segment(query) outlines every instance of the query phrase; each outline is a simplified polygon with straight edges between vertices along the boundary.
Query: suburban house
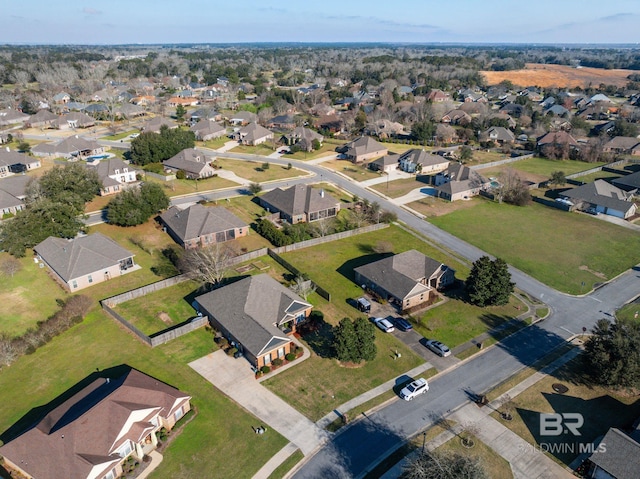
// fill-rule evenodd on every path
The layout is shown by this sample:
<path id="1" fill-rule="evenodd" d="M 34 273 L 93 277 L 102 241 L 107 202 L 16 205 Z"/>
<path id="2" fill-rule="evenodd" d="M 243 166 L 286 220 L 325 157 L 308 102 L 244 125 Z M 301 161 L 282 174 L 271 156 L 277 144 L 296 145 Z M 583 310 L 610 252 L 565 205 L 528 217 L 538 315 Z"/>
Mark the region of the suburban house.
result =
<path id="1" fill-rule="evenodd" d="M 10 214 L 14 214 L 25 208 L 24 200 L 27 195 L 26 191 L 27 185 L 32 178 L 24 175 L 16 175 L 0 180 L 0 210 L 1 216 Z"/>
<path id="2" fill-rule="evenodd" d="M 30 127 L 37 128 L 53 128 L 53 122 L 58 120 L 59 116 L 46 109 L 42 109 L 30 117 L 26 124 Z"/>
<path id="3" fill-rule="evenodd" d="M 146 115 L 146 112 L 142 106 L 135 105 L 128 103 L 122 103 L 124 104 L 115 107 L 114 112 L 115 116 L 123 119 L 134 118 Z"/>
<path id="4" fill-rule="evenodd" d="M 219 331 L 238 348 L 255 368 L 259 368 L 270 365 L 277 358 L 282 359 L 290 352 L 294 343 L 287 337 L 296 331 L 297 325 L 306 320 L 312 309 L 311 305 L 267 274 L 249 276 L 195 298 L 198 310 L 208 317 L 212 326 Z"/>
<path id="5" fill-rule="evenodd" d="M 399 166 L 401 170 L 410 173 L 414 173 L 419 172 L 424 175 L 430 175 L 442 171 L 448 167 L 450 161 L 442 156 L 431 153 L 421 149 L 411 149 L 400 155 L 399 160 Z"/>
<path id="6" fill-rule="evenodd" d="M 178 127 L 177 123 L 171 120 L 161 117 L 155 117 L 145 122 L 141 127 L 141 131 L 146 132 L 150 132 L 159 133 L 162 127 L 162 126 L 166 126 L 170 129 L 174 129 Z"/>
<path id="7" fill-rule="evenodd" d="M 6 149 L 0 149 L 0 178 L 29 171 L 41 167 L 41 163 L 39 159 L 31 157 L 29 155 L 13 151 L 12 152 L 7 146 Z"/>
<path id="8" fill-rule="evenodd" d="M 610 141 L 603 145 L 603 152 L 608 153 L 621 154 L 640 155 L 640 140 L 636 137 L 628 137 L 616 136 L 610 140 Z"/>
<path id="9" fill-rule="evenodd" d="M 178 96 L 170 98 L 167 102 L 168 106 L 172 107 L 176 107 L 180 105 L 184 107 L 189 106 L 195 106 L 199 104 L 198 98 L 192 96 L 186 97 L 181 97 Z"/>
<path id="10" fill-rule="evenodd" d="M 309 185 L 299 184 L 285 189 L 277 188 L 266 193 L 258 198 L 262 207 L 273 213 L 280 212 L 280 219 L 295 224 L 302 222 L 310 222 L 326 218 L 335 217 L 338 213 L 340 209 L 340 202 L 320 188 L 313 188 Z"/>
<path id="11" fill-rule="evenodd" d="M 279 115 L 272 118 L 265 123 L 269 128 L 284 129 L 294 129 L 296 126 L 296 121 L 294 115 L 289 114 Z"/>
<path id="12" fill-rule="evenodd" d="M 383 145 L 374 139 L 368 136 L 362 136 L 336 149 L 337 152 L 343 154 L 345 158 L 350 160 L 355 163 L 360 163 L 364 161 L 386 155 L 388 151 L 387 147 Z"/>
<path id="13" fill-rule="evenodd" d="M 579 146 L 578 142 L 570 134 L 566 132 L 561 130 L 562 131 L 550 132 L 544 135 L 538 139 L 537 144 L 538 148 L 543 148 L 548 146 L 563 147 L 567 146 L 568 147 L 577 149 Z"/>
<path id="14" fill-rule="evenodd" d="M 637 190 L 626 191 L 611 184 L 603 180 L 596 180 L 596 181 L 567 190 L 561 193 L 561 196 L 569 200 L 580 209 L 592 211 L 626 219 L 634 215 L 637 209 L 637 205 L 632 201 L 633 195 Z"/>
<path id="15" fill-rule="evenodd" d="M 271 131 L 254 122 L 247 125 L 234 133 L 234 138 L 245 145 L 255 146 L 264 143 L 268 140 L 274 138 L 274 133 Z"/>
<path id="16" fill-rule="evenodd" d="M 371 290 L 384 299 L 398 306 L 401 311 L 420 305 L 429 301 L 436 290 L 442 289 L 454 283 L 455 271 L 443 264 L 415 250 L 410 250 L 403 253 L 393 255 L 383 259 L 358 267 L 354 269 L 355 282 L 363 288 Z"/>
<path id="17" fill-rule="evenodd" d="M 240 110 L 233 113 L 229 115 L 228 120 L 232 125 L 238 126 L 238 125 L 242 126 L 247 125 L 250 123 L 254 123 L 258 121 L 258 116 L 254 113 L 248 111 Z"/>
<path id="18" fill-rule="evenodd" d="M 195 135 L 196 140 L 201 141 L 205 141 L 221 137 L 226 135 L 226 128 L 222 126 L 214 121 L 207 119 L 202 119 L 190 127 L 190 129 Z"/>
<path id="19" fill-rule="evenodd" d="M 39 156 L 62 157 L 69 159 L 75 158 L 80 159 L 91 156 L 102 155 L 105 151 L 105 147 L 101 146 L 94 140 L 88 140 L 76 135 L 53 144 L 49 143 L 42 143 L 34 146 L 31 151 L 34 155 Z"/>
<path id="20" fill-rule="evenodd" d="M 17 124 L 24 124 L 29 120 L 30 116 L 19 111 L 11 108 L 8 108 L 0 110 L 0 126 L 10 125 Z"/>
<path id="21" fill-rule="evenodd" d="M 492 126 L 480 134 L 479 139 L 482 142 L 492 142 L 498 144 L 498 145 L 511 144 L 515 142 L 515 135 L 508 129 L 503 127 L 497 126 Z"/>
<path id="22" fill-rule="evenodd" d="M 119 276 L 137 268 L 133 260 L 134 254 L 123 248 L 111 239 L 99 233 L 95 233 L 90 235 L 80 236 L 70 240 L 56 237 L 49 237 L 34 247 L 37 257 L 52 271 L 54 278 L 70 291 L 73 292 Z"/>
<path id="23" fill-rule="evenodd" d="M 438 89 L 433 89 L 427 94 L 426 99 L 427 101 L 434 102 L 443 102 L 447 101 L 451 99 L 449 94 Z"/>
<path id="24" fill-rule="evenodd" d="M 289 146 L 296 145 L 303 150 L 309 152 L 313 150 L 313 145 L 315 140 L 322 144 L 324 137 L 318 133 L 308 128 L 302 127 L 297 127 L 290 133 L 283 135 L 282 140 Z"/>
<path id="25" fill-rule="evenodd" d="M 640 467 L 640 432 L 636 426 L 629 435 L 617 428 L 610 428 L 600 441 L 595 449 L 595 452 L 589 457 L 592 467 L 588 472 L 587 477 L 598 479 L 633 479 L 637 478 Z"/>
<path id="26" fill-rule="evenodd" d="M 191 397 L 169 385 L 132 368 L 119 378 L 98 378 L 55 408 L 26 431 L 0 448 L 0 453 L 4 458 L 4 466 L 22 477 L 42 479 L 116 479 L 123 474 L 123 463 L 130 456 L 140 461 L 158 446 L 157 432 L 163 427 L 170 431 L 179 419 L 191 409 L 190 403 Z"/>
<path id="27" fill-rule="evenodd" d="M 440 121 L 443 123 L 449 123 L 453 125 L 461 125 L 465 126 L 471 123 L 472 117 L 466 112 L 462 110 L 458 109 L 454 109 L 444 114 Z"/>
<path id="28" fill-rule="evenodd" d="M 200 179 L 210 177 L 215 174 L 215 169 L 210 165 L 211 159 L 202 152 L 193 148 L 188 148 L 180 152 L 168 160 L 163 161 L 164 167 L 174 171 L 183 171 L 188 179 Z"/>
<path id="29" fill-rule="evenodd" d="M 95 170 L 102 183 L 102 187 L 99 195 L 104 196 L 118 193 L 123 186 L 137 182 L 136 174 L 136 170 L 122 160 L 116 157 L 112 157 L 107 159 L 99 160 L 95 165 L 87 163 L 87 168 Z"/>
<path id="30" fill-rule="evenodd" d="M 206 207 L 198 203 L 183 210 L 173 206 L 160 216 L 161 220 L 170 236 L 180 245 L 186 249 L 195 248 L 228 241 L 247 235 L 249 228 L 246 223 L 223 207 Z"/>
<path id="31" fill-rule="evenodd" d="M 388 173 L 399 168 L 400 154 L 391 153 L 372 161 L 368 165 L 369 169 L 375 171 L 379 171 L 384 173 Z"/>
<path id="32" fill-rule="evenodd" d="M 192 112 L 187 114 L 186 117 L 189 121 L 192 126 L 202 120 L 220 121 L 222 120 L 222 116 L 218 111 L 213 108 L 203 107 L 205 108 L 200 108 Z"/>
<path id="33" fill-rule="evenodd" d="M 61 92 L 53 96 L 53 102 L 56 103 L 60 104 L 64 104 L 68 103 L 71 99 L 70 95 L 65 92 Z"/>
<path id="34" fill-rule="evenodd" d="M 70 112 L 59 117 L 51 122 L 51 127 L 62 130 L 81 128 L 88 128 L 95 125 L 95 119 L 86 114 L 79 112 Z"/>
<path id="35" fill-rule="evenodd" d="M 439 197 L 450 201 L 454 201 L 462 199 L 467 199 L 478 194 L 489 186 L 490 182 L 475 171 L 459 163 L 449 163 L 448 167 L 434 176 L 434 183 Z"/>

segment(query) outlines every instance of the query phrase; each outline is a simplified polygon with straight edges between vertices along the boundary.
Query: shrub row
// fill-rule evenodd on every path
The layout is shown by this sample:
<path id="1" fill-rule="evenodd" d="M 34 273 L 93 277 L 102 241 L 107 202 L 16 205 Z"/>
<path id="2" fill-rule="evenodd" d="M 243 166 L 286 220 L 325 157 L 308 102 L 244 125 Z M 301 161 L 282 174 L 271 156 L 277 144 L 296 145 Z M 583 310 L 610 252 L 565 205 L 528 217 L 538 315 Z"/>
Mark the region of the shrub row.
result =
<path id="1" fill-rule="evenodd" d="M 62 333 L 74 325 L 80 322 L 93 304 L 91 298 L 83 295 L 71 296 L 67 301 L 58 300 L 61 309 L 45 320 L 39 321 L 36 327 L 28 330 L 22 335 L 13 338 L 4 333 L 0 333 L 0 365 L 9 366 L 21 356 L 25 354 L 31 354 L 39 347 L 47 343 L 54 337 Z"/>

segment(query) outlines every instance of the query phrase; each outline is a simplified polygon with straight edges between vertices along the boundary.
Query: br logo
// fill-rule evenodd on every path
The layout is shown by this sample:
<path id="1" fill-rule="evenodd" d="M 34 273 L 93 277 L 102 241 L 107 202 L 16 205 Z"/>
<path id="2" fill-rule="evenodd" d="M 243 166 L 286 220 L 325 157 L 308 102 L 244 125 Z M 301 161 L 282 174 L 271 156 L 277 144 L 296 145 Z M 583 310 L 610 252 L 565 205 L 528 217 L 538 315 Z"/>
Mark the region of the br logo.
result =
<path id="1" fill-rule="evenodd" d="M 575 436 L 582 436 L 578 429 L 584 425 L 584 419 L 581 413 L 540 413 L 540 436 L 558 436 L 570 432 Z"/>

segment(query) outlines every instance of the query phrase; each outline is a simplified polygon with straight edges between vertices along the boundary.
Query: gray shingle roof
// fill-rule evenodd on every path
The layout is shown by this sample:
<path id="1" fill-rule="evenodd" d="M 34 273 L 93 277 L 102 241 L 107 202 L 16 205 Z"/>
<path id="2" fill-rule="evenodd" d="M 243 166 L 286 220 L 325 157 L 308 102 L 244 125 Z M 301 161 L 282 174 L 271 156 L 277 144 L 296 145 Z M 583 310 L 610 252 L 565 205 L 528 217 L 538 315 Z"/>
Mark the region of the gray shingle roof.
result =
<path id="1" fill-rule="evenodd" d="M 407 151 L 400 156 L 399 161 L 409 161 L 417 165 L 418 164 L 425 166 L 439 165 L 444 163 L 445 164 L 449 163 L 449 161 L 443 157 L 439 155 L 434 154 L 421 149 L 412 149 Z"/>
<path id="2" fill-rule="evenodd" d="M 322 189 L 317 188 L 313 188 L 307 185 L 299 184 L 286 189 L 277 188 L 266 193 L 260 197 L 261 202 L 266 203 L 277 210 L 291 216 L 306 214 L 331 208 L 336 206 L 339 202 L 334 198 Z"/>
<path id="3" fill-rule="evenodd" d="M 33 147 L 32 151 L 50 154 L 73 155 L 85 151 L 92 151 L 102 147 L 95 141 L 85 139 L 76 135 L 65 139 L 57 143 L 53 144 L 42 143 Z"/>
<path id="4" fill-rule="evenodd" d="M 124 173 L 126 168 L 127 171 L 135 171 L 134 167 L 126 163 L 118 157 L 112 157 L 111 158 L 103 159 L 96 165 L 87 165 L 87 168 L 94 169 L 97 173 L 104 186 L 107 186 L 107 183 L 112 184 L 109 180 L 111 180 L 110 176 L 116 174 L 115 170 L 119 170 L 120 173 Z M 115 184 L 120 184 L 116 180 Z"/>
<path id="5" fill-rule="evenodd" d="M 600 452 L 596 452 L 590 456 L 590 460 L 595 464 L 617 479 L 637 479 L 640 468 L 640 444 L 616 428 L 610 428 L 600 443 L 606 447 L 606 451 Z"/>
<path id="6" fill-rule="evenodd" d="M 211 160 L 211 158 L 207 156 L 201 151 L 191 148 L 183 150 L 173 157 L 163 162 L 164 165 L 190 173 L 199 174 L 208 164 Z"/>
<path id="7" fill-rule="evenodd" d="M 26 189 L 27 185 L 33 178 L 29 176 L 23 175 L 16 175 L 1 179 L 0 180 L 0 190 L 4 191 L 17 198 L 22 199 L 26 197 Z"/>
<path id="8" fill-rule="evenodd" d="M 261 352 L 270 350 L 281 344 L 285 344 L 290 341 L 281 330 L 275 325 L 295 318 L 296 314 L 306 310 L 311 306 L 294 293 L 266 274 L 261 274 L 248 277 L 197 297 L 196 301 L 206 313 L 213 317 L 252 354 L 257 357 Z"/>
<path id="9" fill-rule="evenodd" d="M 273 132 L 267 129 L 256 123 L 251 123 L 246 126 L 242 128 L 239 132 L 243 141 L 249 142 L 251 143 L 266 137 L 273 136 Z"/>
<path id="10" fill-rule="evenodd" d="M 248 225 L 229 211 L 222 207 L 205 207 L 199 204 L 196 204 L 182 211 L 176 207 L 172 207 L 160 216 L 162 220 L 183 242 L 199 238 L 201 236 L 223 232 L 231 229 L 248 227 Z"/>
<path id="11" fill-rule="evenodd" d="M 397 298 L 402 299 L 415 290 L 418 283 L 421 279 L 430 277 L 440 271 L 444 271 L 447 267 L 441 263 L 415 250 L 410 250 L 403 253 L 397 254 L 372 263 L 367 264 L 354 269 L 357 273 L 370 280 Z M 426 291 L 430 288 L 425 285 L 419 285 L 422 290 Z"/>
<path id="12" fill-rule="evenodd" d="M 356 158 L 357 157 L 371 153 L 378 152 L 384 152 L 382 154 L 387 151 L 387 147 L 370 137 L 366 136 L 363 136 L 348 143 L 342 147 L 346 155 Z"/>
<path id="13" fill-rule="evenodd" d="M 111 239 L 99 233 L 80 237 L 70 240 L 54 237 L 49 237 L 34 247 L 38 255 L 66 282 L 119 264 L 121 260 L 133 257 L 135 255 L 123 248 Z"/>
<path id="14" fill-rule="evenodd" d="M 625 189 L 640 189 L 640 171 L 629 175 L 618 178 L 612 180 L 613 184 L 620 187 L 625 187 Z"/>
<path id="15" fill-rule="evenodd" d="M 630 196 L 627 192 L 603 180 L 598 180 L 563 192 L 562 195 L 566 197 L 587 202 L 593 204 L 619 211 L 626 212 L 635 204 L 631 201 L 627 201 Z"/>

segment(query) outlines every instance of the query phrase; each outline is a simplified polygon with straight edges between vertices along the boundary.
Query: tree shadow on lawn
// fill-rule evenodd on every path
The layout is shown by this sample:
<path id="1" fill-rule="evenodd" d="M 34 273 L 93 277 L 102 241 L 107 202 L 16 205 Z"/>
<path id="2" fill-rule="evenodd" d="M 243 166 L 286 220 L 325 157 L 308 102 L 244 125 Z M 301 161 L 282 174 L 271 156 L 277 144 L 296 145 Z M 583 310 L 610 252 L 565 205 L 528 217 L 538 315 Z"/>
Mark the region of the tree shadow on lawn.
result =
<path id="1" fill-rule="evenodd" d="M 489 334 L 498 338 L 502 336 L 498 333 L 504 332 L 500 330 L 503 329 L 509 321 L 513 320 L 515 318 L 513 316 L 490 313 L 484 313 L 479 317 L 482 322 L 488 326 L 488 330 Z M 493 330 L 497 328 L 501 328 L 496 331 Z"/>
<path id="2" fill-rule="evenodd" d="M 515 359 L 525 366 L 533 366 L 539 360 L 550 353 L 556 348 L 566 342 L 564 338 L 552 332 L 542 328 L 537 323 L 516 332 L 501 340 L 497 331 L 493 333 L 499 340 L 496 346 L 509 354 Z M 488 334 L 492 334 L 491 330 Z"/>
<path id="3" fill-rule="evenodd" d="M 0 441 L 5 444 L 34 427 L 47 415 L 97 380 L 103 379 L 102 384 L 96 388 L 92 387 L 93 391 L 87 391 L 83 398 L 78 401 L 71 410 L 66 412 L 51 428 L 52 432 L 61 428 L 77 418 L 76 415 L 84 413 L 116 388 L 121 381 L 116 381 L 135 368 L 124 364 L 99 371 L 98 369 L 46 404 L 33 408 L 0 435 Z M 107 378 L 111 379 L 109 383 L 103 380 Z"/>
<path id="4" fill-rule="evenodd" d="M 330 358 L 334 356 L 333 339 L 334 341 L 333 327 L 328 323 L 323 320 L 317 320 L 317 319 L 311 322 L 303 323 L 298 330 L 301 337 L 314 352 L 318 356 L 322 358 Z"/>
<path id="5" fill-rule="evenodd" d="M 600 436 L 605 434 L 611 426 L 630 430 L 635 419 L 638 401 L 628 406 L 608 394 L 587 400 L 581 398 L 563 394 L 540 392 L 556 414 L 581 414 L 584 424 L 580 424 L 580 416 L 570 416 L 563 419 L 562 424 L 556 423 L 551 418 L 546 425 L 549 431 L 543 431 L 541 421 L 541 412 L 519 408 L 515 408 L 518 414 L 533 437 L 537 444 L 543 444 L 548 445 L 548 452 L 566 464 L 570 463 L 580 452 L 578 444 L 582 444 L 594 441 Z M 581 435 L 574 435 L 571 429 L 575 427 Z M 555 428 L 562 426 L 562 433 Z"/>
<path id="6" fill-rule="evenodd" d="M 367 264 L 392 256 L 393 256 L 393 253 L 374 253 L 372 245 L 364 244 L 358 244 L 357 246 L 360 251 L 367 254 L 362 256 L 350 259 L 339 266 L 336 270 L 339 273 L 350 281 L 354 282 L 354 269 Z"/>

